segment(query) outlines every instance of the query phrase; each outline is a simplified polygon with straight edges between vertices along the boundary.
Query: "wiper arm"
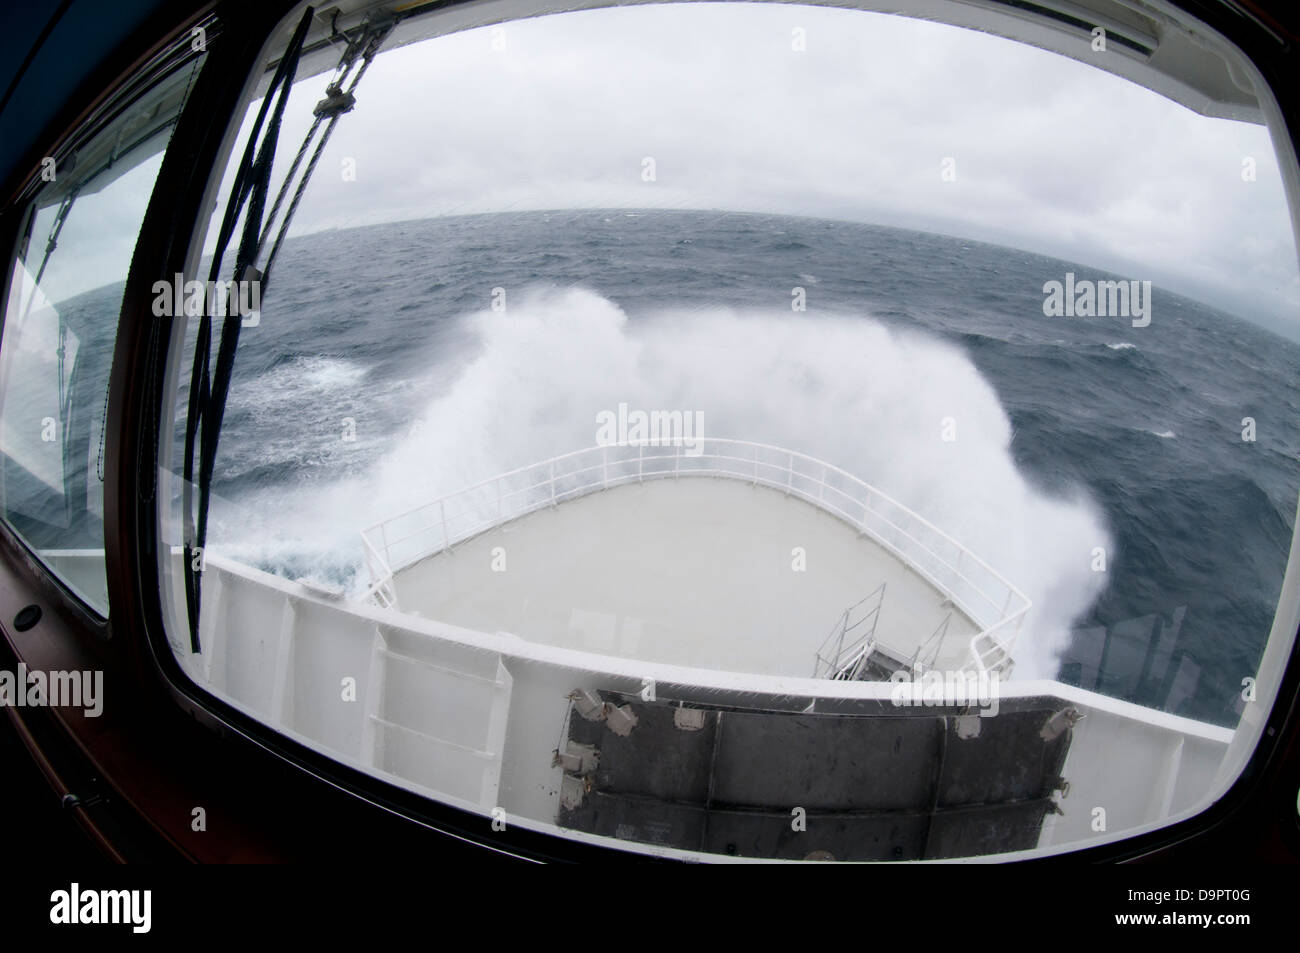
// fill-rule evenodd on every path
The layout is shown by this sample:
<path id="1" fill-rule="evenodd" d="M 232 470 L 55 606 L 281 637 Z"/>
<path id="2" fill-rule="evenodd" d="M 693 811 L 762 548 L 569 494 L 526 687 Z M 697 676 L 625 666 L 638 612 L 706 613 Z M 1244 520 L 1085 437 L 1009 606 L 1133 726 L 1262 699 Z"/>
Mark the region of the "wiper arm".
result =
<path id="1" fill-rule="evenodd" d="M 395 23 L 391 17 L 368 17 L 344 51 L 323 99 L 313 108 L 314 121 L 297 152 L 274 203 L 259 241 L 259 248 L 265 245 L 278 213 L 304 157 L 318 131 L 323 127 L 323 131 L 296 189 L 267 258 L 262 277 L 266 281 L 293 216 L 323 151 L 340 117 L 355 107 L 355 89 Z"/>
<path id="2" fill-rule="evenodd" d="M 212 290 L 241 209 L 248 204 L 234 269 L 235 280 L 258 282 L 263 295 L 273 264 L 299 202 L 338 119 L 355 105 L 354 90 L 396 21 L 389 15 L 368 18 L 346 47 L 324 97 L 314 109 L 314 121 L 294 159 L 263 226 L 263 216 L 282 116 L 314 10 L 307 8 L 269 86 L 250 135 L 224 215 L 206 287 Z M 207 300 L 199 327 L 191 379 L 184 462 L 183 505 L 185 516 L 184 567 L 191 650 L 199 653 L 200 579 L 206 535 L 211 483 L 222 421 L 243 317 L 225 312 L 214 370 L 210 378 L 211 322 Z M 279 210 L 313 140 L 323 128 L 311 158 L 302 174 L 261 271 L 255 265 L 270 236 Z M 276 100 L 262 145 L 254 152 L 254 146 L 275 94 Z M 195 444 L 199 448 L 198 479 L 194 480 Z"/>
<path id="3" fill-rule="evenodd" d="M 183 566 L 191 650 L 199 653 L 200 578 L 206 535 L 212 473 L 242 316 L 230 314 L 229 300 L 223 320 L 214 378 L 209 376 L 212 329 L 211 310 L 206 295 L 196 340 L 189 394 L 184 457 L 183 505 L 184 515 Z M 228 199 L 210 269 L 208 288 L 216 281 L 240 212 L 249 204 L 235 264 L 235 279 L 261 281 L 253 265 L 280 124 L 313 13 L 310 7 L 305 10 L 266 93 L 253 126 Z M 255 147 L 274 98 L 274 112 L 259 147 Z M 194 480 L 196 442 L 199 450 L 197 488 Z M 198 498 L 195 511 L 195 488 Z"/>

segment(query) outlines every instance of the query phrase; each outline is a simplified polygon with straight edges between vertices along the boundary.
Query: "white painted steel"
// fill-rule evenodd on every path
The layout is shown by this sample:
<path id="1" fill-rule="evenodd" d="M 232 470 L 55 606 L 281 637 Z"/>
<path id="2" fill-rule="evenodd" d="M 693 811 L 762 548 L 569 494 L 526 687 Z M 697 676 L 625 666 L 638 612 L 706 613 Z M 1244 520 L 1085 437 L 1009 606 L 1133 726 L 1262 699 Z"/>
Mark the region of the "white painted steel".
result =
<path id="1" fill-rule="evenodd" d="M 304 587 L 209 553 L 203 578 L 203 654 L 179 656 L 183 666 L 202 686 L 292 738 L 403 787 L 482 814 L 488 825 L 492 807 L 505 809 L 511 824 L 665 856 L 700 857 L 693 853 L 594 837 L 555 826 L 561 771 L 551 763 L 567 711 L 567 692 L 580 688 L 636 693 L 647 677 L 655 680 L 661 697 L 702 695 L 713 704 L 788 709 L 794 699 L 811 699 L 814 710 L 833 699 L 889 699 L 895 686 L 885 683 L 752 676 L 619 659 L 455 627 L 376 606 L 333 602 Z M 1054 705 L 1075 707 L 1080 714 L 1063 774 L 1070 783 L 1068 796 L 1058 801 L 1064 813 L 1045 822 L 1039 848 L 1053 850 L 1112 839 L 1126 832 L 1202 809 L 1218 794 L 1212 779 L 1234 732 L 1050 681 L 1001 683 L 1000 699 L 1049 698 Z M 1107 806 L 1107 831 L 1093 831 L 1094 807 Z M 342 679 L 356 678 L 357 700 L 343 700 Z"/>

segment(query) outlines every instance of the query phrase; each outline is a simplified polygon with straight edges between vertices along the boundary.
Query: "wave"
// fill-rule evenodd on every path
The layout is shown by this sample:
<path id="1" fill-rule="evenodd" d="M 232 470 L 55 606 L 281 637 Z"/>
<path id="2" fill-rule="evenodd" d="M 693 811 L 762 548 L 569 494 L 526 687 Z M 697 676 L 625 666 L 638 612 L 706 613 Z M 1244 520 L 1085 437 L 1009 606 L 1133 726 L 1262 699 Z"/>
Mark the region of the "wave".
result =
<path id="1" fill-rule="evenodd" d="M 361 528 L 507 470 L 596 443 L 596 415 L 626 402 L 633 407 L 702 411 L 707 436 L 739 438 L 798 450 L 837 465 L 891 495 L 949 533 L 1027 593 L 1035 605 L 1017 644 L 1017 677 L 1053 677 L 1072 623 L 1093 604 L 1105 580 L 1089 568 L 1093 547 L 1109 546 L 1109 534 L 1097 507 L 1080 491 L 1057 497 L 1026 482 L 1010 451 L 1012 428 L 994 390 L 962 350 L 932 338 L 893 330 L 863 315 L 807 315 L 792 323 L 788 312 L 717 309 L 666 311 L 630 319 L 615 303 L 590 291 L 572 288 L 520 292 L 505 313 L 480 312 L 461 319 L 473 333 L 457 378 L 419 413 L 407 431 L 367 473 L 304 491 L 268 489 L 242 504 L 245 516 L 223 522 L 224 533 L 248 557 L 251 539 L 260 540 L 262 564 L 298 563 L 303 548 L 321 552 L 321 565 L 359 567 Z M 309 388 L 342 372 L 338 367 L 299 368 Z"/>

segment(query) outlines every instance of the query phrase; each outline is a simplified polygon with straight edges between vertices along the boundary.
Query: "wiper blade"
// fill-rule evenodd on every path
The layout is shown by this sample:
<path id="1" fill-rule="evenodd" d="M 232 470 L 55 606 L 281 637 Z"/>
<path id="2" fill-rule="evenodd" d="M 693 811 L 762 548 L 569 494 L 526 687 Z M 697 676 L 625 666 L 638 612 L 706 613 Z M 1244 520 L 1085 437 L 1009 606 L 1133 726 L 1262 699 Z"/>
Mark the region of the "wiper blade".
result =
<path id="1" fill-rule="evenodd" d="M 346 47 L 324 97 L 314 108 L 315 118 L 288 171 L 263 226 L 263 217 L 282 117 L 314 10 L 307 8 L 277 68 L 252 129 L 223 218 L 206 288 L 213 289 L 241 210 L 247 206 L 233 274 L 237 282 L 256 282 L 263 296 L 270 272 L 290 223 L 323 150 L 339 118 L 355 106 L 355 88 L 396 21 L 388 14 L 368 17 Z M 191 378 L 184 462 L 183 503 L 185 518 L 184 552 L 187 608 L 192 652 L 199 653 L 200 577 L 206 540 L 211 481 L 243 315 L 231 314 L 228 299 L 214 368 L 210 374 L 212 322 L 206 299 L 199 327 Z M 313 140 L 317 143 L 294 192 L 261 271 L 256 263 L 270 236 L 279 210 Z M 260 146 L 253 150 L 269 110 L 271 116 Z M 199 452 L 197 482 L 194 478 L 196 444 Z"/>
<path id="2" fill-rule="evenodd" d="M 184 457 L 183 507 L 184 513 L 183 567 L 192 653 L 199 653 L 200 576 L 206 538 L 211 479 L 242 317 L 231 313 L 228 301 L 223 321 L 214 377 L 210 374 L 212 327 L 211 309 L 206 299 L 198 330 L 190 384 Z M 210 269 L 208 288 L 216 281 L 239 215 L 248 205 L 234 270 L 236 280 L 262 280 L 253 264 L 258 250 L 262 219 L 281 121 L 314 10 L 307 7 L 279 64 L 256 117 L 228 199 Z M 258 139 L 274 99 L 274 111 L 259 146 Z M 195 479 L 195 444 L 199 450 L 197 486 Z"/>

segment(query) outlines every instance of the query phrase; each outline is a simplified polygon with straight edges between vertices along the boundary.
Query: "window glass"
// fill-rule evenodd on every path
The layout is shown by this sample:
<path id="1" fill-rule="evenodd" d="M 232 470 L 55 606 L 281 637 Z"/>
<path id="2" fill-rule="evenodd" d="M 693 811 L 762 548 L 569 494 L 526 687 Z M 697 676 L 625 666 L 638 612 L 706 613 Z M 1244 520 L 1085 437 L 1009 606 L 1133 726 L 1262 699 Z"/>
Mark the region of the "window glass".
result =
<path id="1" fill-rule="evenodd" d="M 1100 843 L 1204 809 L 1232 780 L 1227 758 L 1271 674 L 1259 670 L 1284 590 L 1299 488 L 1300 278 L 1278 163 L 1259 102 L 1187 93 L 1195 77 L 1144 89 L 1133 50 L 1156 40 L 1137 18 L 1091 61 L 1085 39 L 1067 55 L 940 22 L 797 5 L 646 5 L 539 17 L 410 43 L 415 27 L 398 24 L 333 125 L 351 87 L 324 63 L 306 60 L 286 104 L 253 277 L 277 254 L 254 308 L 231 312 L 240 329 L 219 417 L 205 400 L 205 427 L 220 428 L 210 481 L 193 462 L 192 399 L 213 381 L 223 322 L 191 317 L 172 358 L 174 425 L 162 472 L 171 644 L 197 682 L 287 734 L 378 777 L 482 815 L 485 841 L 498 821 L 655 852 L 757 857 L 913 860 L 1071 849 Z M 206 279 L 235 172 L 264 99 L 250 103 L 203 249 Z M 1158 42 L 1195 56 L 1196 39 L 1171 28 Z M 235 281 L 239 224 L 216 274 Z"/>
<path id="2" fill-rule="evenodd" d="M 28 206 L 19 252 L 10 270 L 0 354 L 0 511 L 10 526 L 65 584 L 99 615 L 108 615 L 103 538 L 104 435 L 108 381 L 125 277 L 175 114 L 166 108 L 182 95 L 201 57 L 194 57 L 142 95 L 142 102 L 124 105 L 116 119 L 77 141 L 71 152 L 43 161 L 38 189 Z"/>

